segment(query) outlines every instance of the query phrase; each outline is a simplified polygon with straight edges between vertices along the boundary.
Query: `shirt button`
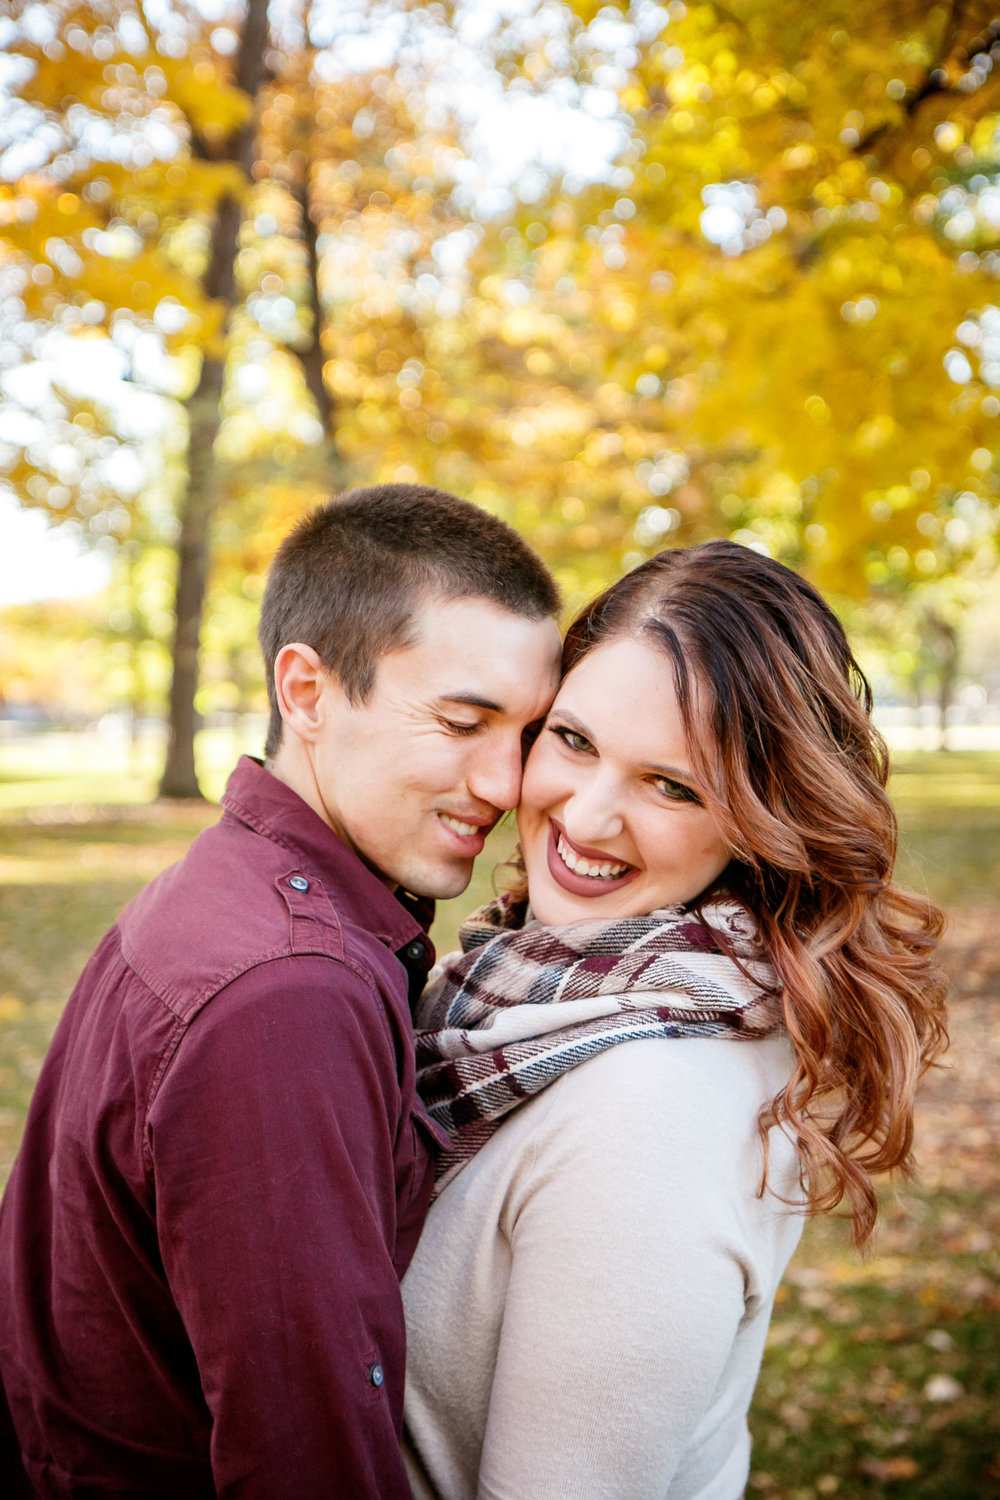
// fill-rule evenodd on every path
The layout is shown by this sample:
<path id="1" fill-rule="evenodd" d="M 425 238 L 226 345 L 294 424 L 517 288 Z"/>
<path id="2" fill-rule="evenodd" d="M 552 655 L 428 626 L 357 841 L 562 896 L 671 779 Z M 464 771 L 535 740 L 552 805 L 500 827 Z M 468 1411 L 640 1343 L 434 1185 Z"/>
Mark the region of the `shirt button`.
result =
<path id="1" fill-rule="evenodd" d="M 418 939 L 409 943 L 406 947 L 404 951 L 405 956 L 414 961 L 421 959 L 425 953 L 425 944 L 423 940 Z"/>
<path id="2" fill-rule="evenodd" d="M 298 892 L 303 893 L 309 890 L 309 881 L 304 876 L 298 875 L 289 876 L 289 885 Z"/>
<path id="3" fill-rule="evenodd" d="M 371 1384 L 376 1388 L 381 1387 L 384 1383 L 384 1372 L 381 1364 L 375 1363 L 369 1368 L 368 1375 Z"/>

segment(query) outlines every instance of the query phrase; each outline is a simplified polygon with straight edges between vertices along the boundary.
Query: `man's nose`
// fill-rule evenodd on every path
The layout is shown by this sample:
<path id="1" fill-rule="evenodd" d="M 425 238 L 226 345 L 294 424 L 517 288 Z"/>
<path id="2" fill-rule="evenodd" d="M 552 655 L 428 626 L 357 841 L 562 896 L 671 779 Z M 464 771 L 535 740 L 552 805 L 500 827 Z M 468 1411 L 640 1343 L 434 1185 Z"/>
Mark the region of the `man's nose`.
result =
<path id="1" fill-rule="evenodd" d="M 520 796 L 522 772 L 522 748 L 520 734 L 512 734 L 502 741 L 497 737 L 483 744 L 468 777 L 469 790 L 478 799 L 498 809 L 509 810 L 517 806 Z"/>

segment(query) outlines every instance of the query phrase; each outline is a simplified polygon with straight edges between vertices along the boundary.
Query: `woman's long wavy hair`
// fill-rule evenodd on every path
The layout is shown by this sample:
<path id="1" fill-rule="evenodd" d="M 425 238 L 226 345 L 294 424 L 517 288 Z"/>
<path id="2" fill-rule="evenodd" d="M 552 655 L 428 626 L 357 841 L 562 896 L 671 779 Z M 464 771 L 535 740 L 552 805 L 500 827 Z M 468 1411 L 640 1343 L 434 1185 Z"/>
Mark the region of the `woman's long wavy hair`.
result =
<path id="1" fill-rule="evenodd" d="M 856 1245 L 866 1242 L 877 1218 L 873 1175 L 892 1169 L 911 1170 L 914 1096 L 919 1078 L 947 1043 L 944 1019 L 945 980 L 934 955 L 944 920 L 938 907 L 891 884 L 898 826 L 886 792 L 889 755 L 871 719 L 872 694 L 836 616 L 811 585 L 783 565 L 733 542 L 717 541 L 659 554 L 609 588 L 577 617 L 565 638 L 564 674 L 597 646 L 621 636 L 636 637 L 664 652 L 672 666 L 694 770 L 734 855 L 729 867 L 700 901 L 727 891 L 747 905 L 758 923 L 764 954 L 772 963 L 797 1064 L 787 1086 L 762 1113 L 760 1126 L 766 1154 L 768 1128 L 777 1124 L 798 1143 L 808 1213 L 828 1212 L 847 1199 Z"/>

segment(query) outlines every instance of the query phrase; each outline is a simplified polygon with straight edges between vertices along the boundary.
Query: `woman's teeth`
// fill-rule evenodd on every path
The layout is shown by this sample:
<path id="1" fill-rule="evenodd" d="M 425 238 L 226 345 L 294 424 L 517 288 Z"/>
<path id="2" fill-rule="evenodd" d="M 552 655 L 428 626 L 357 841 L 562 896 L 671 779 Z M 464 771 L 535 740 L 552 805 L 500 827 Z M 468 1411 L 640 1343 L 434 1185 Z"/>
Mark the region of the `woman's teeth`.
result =
<path id="1" fill-rule="evenodd" d="M 482 832 L 482 828 L 477 825 L 462 822 L 455 818 L 445 814 L 439 814 L 440 820 L 462 837 L 469 837 Z"/>
<path id="2" fill-rule="evenodd" d="M 578 857 L 560 834 L 557 840 L 557 849 L 562 860 L 573 873 L 593 878 L 608 879 L 619 877 L 630 868 L 628 864 L 594 863 Z"/>

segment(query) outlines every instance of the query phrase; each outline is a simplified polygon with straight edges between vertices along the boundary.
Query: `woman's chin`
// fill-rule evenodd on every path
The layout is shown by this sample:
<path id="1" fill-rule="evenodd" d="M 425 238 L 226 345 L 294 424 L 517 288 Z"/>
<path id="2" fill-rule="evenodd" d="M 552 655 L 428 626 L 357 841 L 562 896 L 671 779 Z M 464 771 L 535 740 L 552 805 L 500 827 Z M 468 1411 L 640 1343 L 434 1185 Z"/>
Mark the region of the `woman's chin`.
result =
<path id="1" fill-rule="evenodd" d="M 582 909 L 583 902 L 575 910 L 572 903 L 556 903 L 538 910 L 532 905 L 531 912 L 540 924 L 547 927 L 559 927 L 586 920 L 599 920 L 602 914 Z"/>
<path id="2" fill-rule="evenodd" d="M 555 926 L 584 919 L 577 909 L 586 906 L 585 902 L 574 899 L 555 884 L 544 867 L 533 872 L 529 863 L 526 870 L 528 899 L 532 917 L 544 926 Z"/>

